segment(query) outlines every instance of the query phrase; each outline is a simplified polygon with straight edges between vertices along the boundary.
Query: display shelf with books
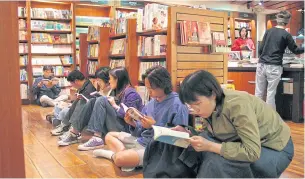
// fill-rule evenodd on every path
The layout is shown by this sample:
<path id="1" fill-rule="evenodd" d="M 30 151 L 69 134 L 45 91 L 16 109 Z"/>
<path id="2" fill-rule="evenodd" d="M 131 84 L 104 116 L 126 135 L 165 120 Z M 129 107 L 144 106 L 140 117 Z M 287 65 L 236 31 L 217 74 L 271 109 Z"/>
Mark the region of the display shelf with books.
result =
<path id="1" fill-rule="evenodd" d="M 220 84 L 227 82 L 227 53 L 214 53 L 214 51 L 209 51 L 205 52 L 205 47 L 197 46 L 193 46 L 193 41 L 196 44 L 200 43 L 200 28 L 208 27 L 204 25 L 209 24 L 210 32 L 206 32 L 202 30 L 203 37 L 209 37 L 208 39 L 204 38 L 201 40 L 210 40 L 213 32 L 223 33 L 224 37 L 227 38 L 228 28 L 228 13 L 208 10 L 196 9 L 192 9 L 185 7 L 169 7 L 168 12 L 168 21 L 167 43 L 167 67 L 171 75 L 173 88 L 177 91 L 182 80 L 189 74 L 197 70 L 202 69 L 209 71 L 215 75 Z M 192 32 L 192 26 L 196 27 L 197 24 L 198 31 Z M 196 23 L 187 23 L 187 21 L 194 21 L 195 18 L 200 24 Z M 181 37 L 182 32 L 186 33 L 186 37 Z M 181 46 L 182 39 L 185 45 Z M 177 25 L 179 28 L 177 31 Z"/>

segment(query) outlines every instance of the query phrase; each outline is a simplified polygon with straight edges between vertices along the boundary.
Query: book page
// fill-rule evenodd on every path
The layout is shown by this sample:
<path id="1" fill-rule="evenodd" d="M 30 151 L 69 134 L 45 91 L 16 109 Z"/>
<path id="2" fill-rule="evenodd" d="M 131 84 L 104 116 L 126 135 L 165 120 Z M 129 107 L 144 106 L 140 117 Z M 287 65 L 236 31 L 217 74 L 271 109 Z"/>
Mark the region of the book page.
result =
<path id="1" fill-rule="evenodd" d="M 157 126 L 153 126 L 154 132 L 154 140 L 169 144 L 181 147 L 186 148 L 188 147 L 190 143 L 188 139 L 190 138 L 189 134 L 185 132 L 175 131 L 168 128 Z"/>

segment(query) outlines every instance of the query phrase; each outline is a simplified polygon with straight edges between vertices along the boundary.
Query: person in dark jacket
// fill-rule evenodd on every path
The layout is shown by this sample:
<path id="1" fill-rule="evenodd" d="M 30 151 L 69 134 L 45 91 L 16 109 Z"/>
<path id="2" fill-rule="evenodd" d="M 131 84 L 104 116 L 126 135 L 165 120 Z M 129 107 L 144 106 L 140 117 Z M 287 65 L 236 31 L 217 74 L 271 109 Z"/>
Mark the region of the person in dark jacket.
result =
<path id="1" fill-rule="evenodd" d="M 88 99 L 92 98 L 93 97 L 89 94 L 91 93 L 95 91 L 96 91 L 96 89 L 88 78 L 87 80 L 84 75 L 78 70 L 73 70 L 75 71 L 70 72 L 67 78 L 67 80 L 72 84 L 70 85 L 78 90 L 77 94 L 80 94 L 84 96 L 84 97 Z M 60 125 L 59 125 L 53 130 L 51 132 L 52 135 L 59 135 L 63 133 L 69 129 L 70 124 L 70 120 L 79 116 L 83 106 L 87 103 L 86 99 L 83 98 L 82 99 L 80 95 L 72 104 L 72 105 L 62 121 Z"/>
<path id="2" fill-rule="evenodd" d="M 124 132 L 109 132 L 105 138 L 107 146 L 109 146 L 110 150 L 99 149 L 93 151 L 94 156 L 103 157 L 113 160 L 116 165 L 124 170 L 130 171 L 135 167 L 143 165 L 143 158 L 146 146 L 153 138 L 153 132 L 152 125 L 163 126 L 164 128 L 167 124 L 180 125 L 188 125 L 188 110 L 186 106 L 182 104 L 177 93 L 172 91 L 172 85 L 170 75 L 166 69 L 166 68 L 159 66 L 154 66 L 146 71 L 142 77 L 145 82 L 145 85 L 149 92 L 149 96 L 153 99 L 143 108 L 142 112 L 145 116 L 140 121 L 136 121 L 126 114 L 125 121 L 130 125 L 128 133 Z"/>
<path id="3" fill-rule="evenodd" d="M 58 79 L 57 79 L 52 76 L 53 68 L 52 66 L 44 66 L 43 69 L 43 76 L 41 77 L 36 78 L 36 79 L 33 85 L 33 93 L 36 97 L 36 103 L 44 107 L 48 107 L 52 106 L 53 108 L 57 102 L 64 101 L 68 99 L 68 95 L 59 95 L 61 91 L 61 89 L 59 85 L 58 84 Z"/>
<path id="4" fill-rule="evenodd" d="M 133 107 L 141 111 L 143 106 L 141 97 L 131 85 L 128 73 L 126 69 L 121 67 L 112 69 L 109 73 L 109 82 L 111 87 L 114 92 L 114 97 L 99 97 L 96 101 L 94 105 L 92 113 L 89 121 L 87 130 L 95 134 L 89 141 L 82 145 L 79 149 L 84 150 L 89 150 L 98 147 L 102 146 L 104 143 L 102 137 L 106 135 L 110 131 L 128 131 L 128 124 L 126 124 L 124 120 L 125 112 L 123 108 L 120 104 L 123 103 L 129 107 Z M 81 131 L 77 131 L 76 128 L 72 128 L 69 133 L 58 142 L 58 146 L 66 146 L 78 142 L 78 138 Z"/>
<path id="5" fill-rule="evenodd" d="M 282 11 L 277 14 L 277 26 L 270 29 L 265 32 L 262 43 L 259 49 L 259 62 L 257 66 L 256 73 L 256 77 L 255 96 L 263 99 L 267 89 L 266 103 L 270 105 L 276 110 L 275 97 L 279 81 L 280 81 L 283 70 L 282 64 L 283 62 L 283 55 L 287 47 L 291 52 L 295 54 L 299 54 L 304 53 L 304 48 L 297 46 L 292 36 L 285 29 L 286 25 L 290 22 L 291 14 L 287 11 Z"/>

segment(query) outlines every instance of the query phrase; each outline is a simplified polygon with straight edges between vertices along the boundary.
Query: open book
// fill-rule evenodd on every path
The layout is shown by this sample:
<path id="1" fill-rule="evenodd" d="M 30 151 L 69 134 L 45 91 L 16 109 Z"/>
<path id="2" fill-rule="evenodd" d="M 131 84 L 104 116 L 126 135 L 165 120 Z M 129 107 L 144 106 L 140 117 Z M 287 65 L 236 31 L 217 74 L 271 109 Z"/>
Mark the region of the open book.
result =
<path id="1" fill-rule="evenodd" d="M 189 140 L 187 140 L 191 138 L 190 137 L 189 133 L 177 131 L 172 130 L 168 128 L 157 126 L 153 125 L 154 133 L 154 140 L 165 143 L 173 145 L 180 147 L 187 148 L 190 144 Z"/>
<path id="2" fill-rule="evenodd" d="M 90 93 L 91 96 L 98 97 L 103 96 L 97 91 Z"/>
<path id="3" fill-rule="evenodd" d="M 139 120 L 143 118 L 144 116 L 142 113 L 135 108 L 133 107 L 128 107 L 124 104 L 122 102 L 121 105 L 123 108 L 126 114 L 127 113 L 128 113 L 130 117 L 136 120 Z"/>
<path id="4" fill-rule="evenodd" d="M 75 94 L 77 98 L 81 98 L 86 100 L 87 103 L 89 100 L 88 98 L 87 98 L 82 94 L 77 93 Z"/>

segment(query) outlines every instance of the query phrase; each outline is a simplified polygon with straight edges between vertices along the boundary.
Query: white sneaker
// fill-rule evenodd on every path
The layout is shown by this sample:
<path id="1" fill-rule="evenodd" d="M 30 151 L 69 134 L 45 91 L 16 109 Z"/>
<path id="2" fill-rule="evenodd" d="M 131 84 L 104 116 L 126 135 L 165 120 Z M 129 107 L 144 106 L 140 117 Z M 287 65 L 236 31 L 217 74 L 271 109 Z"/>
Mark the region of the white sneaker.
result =
<path id="1" fill-rule="evenodd" d="M 61 124 L 56 127 L 56 128 L 51 131 L 51 134 L 55 136 L 57 136 L 61 135 L 65 132 L 69 130 L 69 126 L 65 126 L 65 125 L 61 123 Z"/>
<path id="2" fill-rule="evenodd" d="M 93 136 L 92 138 L 85 143 L 78 146 L 78 150 L 85 151 L 89 150 L 93 150 L 97 148 L 99 148 L 103 146 L 104 146 L 104 142 L 101 138 Z"/>
<path id="3" fill-rule="evenodd" d="M 78 142 L 78 135 L 74 134 L 70 132 L 69 133 L 69 134 L 65 135 L 65 137 L 61 139 L 63 140 L 58 141 L 58 145 L 61 146 L 67 146 Z"/>

